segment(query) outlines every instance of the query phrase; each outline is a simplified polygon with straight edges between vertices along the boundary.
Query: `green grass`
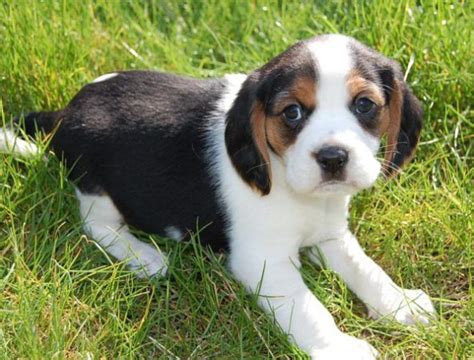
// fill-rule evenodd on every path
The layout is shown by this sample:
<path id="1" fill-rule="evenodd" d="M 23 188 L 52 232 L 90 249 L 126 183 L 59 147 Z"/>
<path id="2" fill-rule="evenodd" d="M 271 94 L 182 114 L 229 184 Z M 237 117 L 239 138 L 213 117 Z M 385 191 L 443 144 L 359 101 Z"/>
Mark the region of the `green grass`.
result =
<path id="1" fill-rule="evenodd" d="M 413 57 L 414 61 L 407 78 L 425 107 L 425 127 L 416 160 L 395 181 L 378 183 L 373 189 L 357 196 L 352 204 L 351 225 L 367 252 L 403 286 L 423 289 L 433 297 L 440 318 L 428 328 L 410 328 L 368 320 L 363 306 L 331 271 L 317 269 L 304 258 L 303 275 L 308 285 L 334 315 L 339 326 L 348 333 L 368 339 L 387 359 L 466 359 L 474 357 L 473 246 L 473 153 L 474 123 L 473 2 L 375 0 L 364 2 L 298 2 L 190 1 L 186 2 L 166 1 L 49 1 L 5 0 L 0 6 L 0 105 L 2 122 L 9 122 L 14 114 L 31 110 L 61 108 L 85 84 L 103 73 L 118 69 L 151 68 L 204 77 L 219 76 L 229 72 L 251 71 L 297 40 L 326 32 L 339 32 L 351 35 L 399 61 L 405 69 Z M 113 262 L 82 233 L 71 184 L 65 180 L 65 171 L 52 156 L 47 163 L 40 158 L 18 161 L 0 154 L 0 358 L 10 359 L 223 358 L 305 358 L 305 354 L 295 348 L 225 269 L 225 256 L 207 252 L 194 243 L 180 245 L 153 238 L 170 256 L 170 277 L 154 281 L 138 280 L 121 265 Z"/>

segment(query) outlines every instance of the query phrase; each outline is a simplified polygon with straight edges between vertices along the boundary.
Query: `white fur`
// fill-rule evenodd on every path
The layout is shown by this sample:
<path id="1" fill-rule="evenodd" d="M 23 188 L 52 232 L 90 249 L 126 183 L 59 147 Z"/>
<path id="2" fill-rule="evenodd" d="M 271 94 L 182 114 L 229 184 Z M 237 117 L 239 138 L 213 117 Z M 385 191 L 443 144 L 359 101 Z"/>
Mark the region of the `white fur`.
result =
<path id="1" fill-rule="evenodd" d="M 34 156 L 40 153 L 39 148 L 34 144 L 20 138 L 11 130 L 7 128 L 0 128 L 0 152 L 6 152 L 11 153 L 16 156 L 23 157 L 27 157 Z"/>
<path id="2" fill-rule="evenodd" d="M 228 230 L 230 237 L 230 267 L 234 275 L 252 292 L 258 293 L 260 305 L 275 317 L 276 321 L 295 343 L 316 359 L 374 359 L 378 354 L 368 343 L 344 334 L 339 330 L 329 313 L 306 286 L 299 273 L 299 249 L 318 245 L 328 265 L 338 273 L 369 307 L 371 315 L 391 317 L 403 323 L 426 322 L 434 311 L 428 297 L 422 292 L 401 289 L 371 260 L 364 254 L 348 228 L 347 218 L 350 194 L 373 183 L 381 167 L 374 157 L 379 145 L 378 140 L 365 132 L 346 108 L 348 95 L 345 80 L 352 64 L 346 46 L 347 38 L 337 37 L 334 44 L 320 44 L 312 46 L 321 76 L 317 102 L 319 107 L 283 161 L 271 153 L 272 189 L 268 196 L 262 196 L 250 188 L 235 171 L 227 154 L 224 140 L 225 120 L 223 115 L 230 107 L 245 77 L 228 78 L 229 85 L 219 104 L 212 127 L 209 131 L 213 169 L 218 180 L 218 190 L 228 214 Z M 308 160 L 310 153 L 324 144 L 340 144 L 348 148 L 351 158 L 348 168 L 348 186 L 317 187 L 321 179 L 315 159 Z"/>
<path id="3" fill-rule="evenodd" d="M 176 241 L 181 241 L 183 238 L 184 237 L 183 232 L 176 227 L 174 226 L 169 226 L 165 228 L 165 233 L 167 237 Z"/>
<path id="4" fill-rule="evenodd" d="M 157 274 L 164 275 L 167 269 L 166 264 L 166 259 L 159 249 L 152 245 L 143 242 L 134 237 L 129 231 L 116 207 L 107 195 L 97 195 L 83 194 L 76 188 L 76 195 L 80 203 L 80 211 L 84 224 L 84 230 L 88 234 L 105 250 L 115 258 L 121 261 L 125 261 L 131 270 L 135 271 L 138 277 L 143 277 L 152 276 Z"/>
<path id="5" fill-rule="evenodd" d="M 92 81 L 91 83 L 96 83 L 108 80 L 118 75 L 118 73 L 109 73 L 100 76 Z"/>

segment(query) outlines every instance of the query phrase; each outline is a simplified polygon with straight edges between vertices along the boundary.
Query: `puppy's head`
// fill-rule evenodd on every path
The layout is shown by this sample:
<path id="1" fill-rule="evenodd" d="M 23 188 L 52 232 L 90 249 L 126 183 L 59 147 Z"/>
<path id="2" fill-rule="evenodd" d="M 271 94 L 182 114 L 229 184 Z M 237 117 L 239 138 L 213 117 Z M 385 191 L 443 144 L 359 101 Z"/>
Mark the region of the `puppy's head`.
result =
<path id="1" fill-rule="evenodd" d="M 422 112 L 419 102 L 405 83 L 399 65 L 353 39 L 339 35 L 325 35 L 297 43 L 262 67 L 248 76 L 227 115 L 225 138 L 228 154 L 235 168 L 244 181 L 264 195 L 270 192 L 272 185 L 272 162 L 277 162 L 284 170 L 285 181 L 294 192 L 309 195 L 338 192 L 350 194 L 372 185 L 382 170 L 388 176 L 395 174 L 403 164 L 411 159 L 418 141 L 422 123 Z M 376 157 L 383 135 L 387 138 L 384 161 L 380 162 Z"/>

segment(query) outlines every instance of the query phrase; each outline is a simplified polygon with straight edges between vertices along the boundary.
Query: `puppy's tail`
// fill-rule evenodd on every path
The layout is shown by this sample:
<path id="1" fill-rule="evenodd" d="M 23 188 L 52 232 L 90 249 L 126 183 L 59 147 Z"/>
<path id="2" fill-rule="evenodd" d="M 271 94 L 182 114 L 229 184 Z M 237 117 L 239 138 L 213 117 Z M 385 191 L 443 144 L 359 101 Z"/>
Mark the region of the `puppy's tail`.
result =
<path id="1" fill-rule="evenodd" d="M 40 153 L 40 149 L 38 147 L 33 141 L 40 132 L 48 134 L 52 132 L 55 126 L 58 116 L 58 112 L 32 112 L 23 117 L 15 118 L 12 125 L 0 129 L 0 152 L 7 152 L 19 157 L 30 157 Z"/>

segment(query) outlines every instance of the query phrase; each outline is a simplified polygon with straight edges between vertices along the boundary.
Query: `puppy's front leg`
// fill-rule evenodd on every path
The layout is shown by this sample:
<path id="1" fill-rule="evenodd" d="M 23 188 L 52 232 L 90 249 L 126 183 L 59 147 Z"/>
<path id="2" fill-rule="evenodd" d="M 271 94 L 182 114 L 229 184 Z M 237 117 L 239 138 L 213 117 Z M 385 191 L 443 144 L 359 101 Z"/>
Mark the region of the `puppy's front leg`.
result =
<path id="1" fill-rule="evenodd" d="M 375 318 L 382 317 L 392 318 L 401 323 L 410 324 L 417 322 L 428 323 L 435 311 L 427 294 L 420 290 L 412 290 L 399 288 L 386 273 L 371 259 L 364 253 L 356 239 L 351 233 L 347 232 L 343 237 L 322 242 L 318 246 L 328 266 L 337 272 L 347 284 L 368 307 L 370 316 Z"/>
<path id="2" fill-rule="evenodd" d="M 314 359 L 374 359 L 377 353 L 369 343 L 342 333 L 337 327 L 331 315 L 310 291 L 304 283 L 298 270 L 300 264 L 297 250 L 289 251 L 282 246 L 285 242 L 274 242 L 261 246 L 257 240 L 245 242 L 248 245 L 233 246 L 230 259 L 231 268 L 235 276 L 251 291 L 258 294 L 258 302 L 266 311 L 274 315 L 279 325 L 299 347 L 308 352 Z"/>

